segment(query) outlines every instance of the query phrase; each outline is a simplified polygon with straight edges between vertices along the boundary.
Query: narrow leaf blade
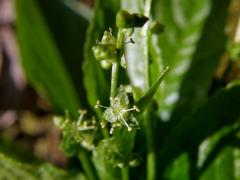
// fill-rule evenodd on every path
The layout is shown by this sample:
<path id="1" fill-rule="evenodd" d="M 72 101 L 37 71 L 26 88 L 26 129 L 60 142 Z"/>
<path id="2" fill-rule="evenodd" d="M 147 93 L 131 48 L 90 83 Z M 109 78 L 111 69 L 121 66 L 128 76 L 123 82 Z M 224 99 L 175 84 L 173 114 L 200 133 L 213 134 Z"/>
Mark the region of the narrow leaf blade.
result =
<path id="1" fill-rule="evenodd" d="M 151 101 L 153 98 L 160 84 L 164 78 L 165 76 L 168 72 L 170 68 L 168 67 L 166 67 L 162 73 L 160 75 L 156 81 L 152 86 L 146 93 L 144 96 L 137 101 L 136 106 L 142 111 L 146 110 L 145 109 Z"/>

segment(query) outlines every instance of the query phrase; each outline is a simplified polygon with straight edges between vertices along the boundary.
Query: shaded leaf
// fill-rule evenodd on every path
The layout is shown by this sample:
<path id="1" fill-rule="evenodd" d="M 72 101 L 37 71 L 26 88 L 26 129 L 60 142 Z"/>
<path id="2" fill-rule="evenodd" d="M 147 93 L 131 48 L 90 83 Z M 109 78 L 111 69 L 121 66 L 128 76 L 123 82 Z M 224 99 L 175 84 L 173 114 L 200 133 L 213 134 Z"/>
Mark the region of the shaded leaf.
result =
<path id="1" fill-rule="evenodd" d="M 239 107 L 240 105 L 240 86 L 237 86 L 230 89 L 220 91 L 210 98 L 207 103 L 203 105 L 197 110 L 175 126 L 174 128 L 169 134 L 164 143 L 162 153 L 163 162 L 168 163 L 182 152 L 189 151 L 193 148 L 198 146 L 204 139 L 212 134 L 221 128 L 227 125 L 230 125 L 234 123 L 239 119 L 240 115 Z"/>
<path id="2" fill-rule="evenodd" d="M 17 25 L 17 31 L 18 37 L 22 58 L 22 64 L 26 75 L 29 80 L 36 88 L 38 90 L 45 94 L 51 101 L 54 105 L 57 110 L 62 112 L 67 108 L 72 114 L 76 113 L 80 105 L 77 94 L 59 52 L 53 39 L 43 16 L 36 1 L 34 0 L 30 0 L 26 2 L 24 1 L 16 1 Z"/>
<path id="3" fill-rule="evenodd" d="M 224 179 L 233 180 L 238 180 L 240 179 L 239 174 L 239 167 L 237 164 L 237 163 L 239 160 L 239 149 L 227 147 L 228 148 L 224 148 L 217 158 L 215 159 L 211 165 L 207 170 L 200 178 L 200 180 L 226 180 Z"/>
<path id="4" fill-rule="evenodd" d="M 229 127 L 230 126 L 227 126 L 222 129 L 218 132 L 208 138 L 202 143 L 201 144 L 199 148 L 199 160 L 198 162 L 199 174 L 203 174 L 201 173 L 206 170 L 209 166 L 219 154 L 226 146 L 239 146 L 240 142 L 238 137 L 237 139 L 237 134 L 240 128 L 238 123 L 237 123 L 233 125 Z"/>
<path id="5" fill-rule="evenodd" d="M 75 89 L 77 93 L 82 106 L 87 107 L 87 101 L 86 94 L 83 83 L 83 74 L 82 70 L 83 58 L 83 49 L 84 43 L 86 39 L 86 31 L 89 24 L 88 20 L 82 14 L 82 12 L 77 12 L 68 7 L 64 1 L 54 0 L 48 1 L 50 0 L 38 0 L 40 6 L 47 23 L 58 48 L 59 52 L 60 53 L 65 66 L 72 81 Z M 76 4 L 77 7 L 81 9 L 86 8 L 83 4 Z"/>
<path id="6" fill-rule="evenodd" d="M 177 180 L 181 179 L 184 180 L 188 180 L 190 179 L 189 174 L 190 165 L 188 157 L 188 155 L 183 153 L 180 156 L 176 158 L 170 167 L 165 171 L 164 175 L 164 179 L 171 180 Z"/>
<path id="7" fill-rule="evenodd" d="M 98 172 L 100 179 L 104 180 L 105 179 L 113 180 L 116 179 L 121 179 L 120 171 L 119 167 L 116 166 L 117 162 L 119 158 L 120 160 L 119 153 L 116 142 L 115 142 L 114 138 L 110 138 L 112 139 L 106 139 L 101 141 L 96 148 L 93 153 L 93 161 L 96 168 Z"/>
<path id="8" fill-rule="evenodd" d="M 32 180 L 47 179 L 52 180 L 57 179 L 61 180 L 68 179 L 73 179 L 71 180 L 78 179 L 85 179 L 83 175 L 69 172 L 70 173 L 68 173 L 49 164 L 39 164 L 41 165 L 26 164 L 19 162 L 18 162 L 13 159 L 12 159 L 1 153 L 0 154 L 0 179 L 9 179 L 14 180 L 25 179 Z"/>

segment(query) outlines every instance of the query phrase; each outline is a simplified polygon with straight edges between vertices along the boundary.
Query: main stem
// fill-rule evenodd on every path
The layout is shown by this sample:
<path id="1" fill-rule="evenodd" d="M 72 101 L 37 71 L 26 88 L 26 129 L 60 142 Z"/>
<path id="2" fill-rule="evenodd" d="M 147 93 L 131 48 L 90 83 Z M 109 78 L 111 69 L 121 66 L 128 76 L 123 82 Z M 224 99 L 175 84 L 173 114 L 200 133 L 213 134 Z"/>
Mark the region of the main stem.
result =
<path id="1" fill-rule="evenodd" d="M 120 29 L 118 33 L 117 39 L 117 43 L 116 47 L 117 49 L 117 53 L 116 62 L 113 63 L 112 66 L 111 86 L 111 92 L 110 97 L 114 97 L 115 93 L 117 89 L 118 75 L 119 65 L 121 61 L 121 58 L 123 50 L 124 38 L 124 34 L 121 29 Z M 125 167 L 121 169 L 122 179 L 124 180 L 128 180 L 129 178 L 129 168 L 127 167 Z"/>
<path id="2" fill-rule="evenodd" d="M 144 118 L 145 128 L 146 132 L 147 148 L 148 153 L 147 154 L 147 180 L 152 180 L 156 179 L 156 156 L 154 148 L 154 135 L 152 129 L 152 123 L 150 110 L 151 109 L 147 108 Z M 145 85 L 146 91 L 150 88 L 150 84 L 149 57 L 149 52 L 148 45 L 150 37 L 150 35 L 148 31 L 149 27 L 149 26 L 148 22 L 143 29 L 143 35 L 145 39 L 146 46 L 144 48 L 144 69 Z M 146 0 L 144 12 L 145 16 L 150 17 L 150 12 L 151 8 L 152 0 Z"/>
<path id="3" fill-rule="evenodd" d="M 121 59 L 123 47 L 124 37 L 124 33 L 120 30 L 119 30 L 117 38 L 117 43 L 116 47 L 117 49 L 117 53 L 116 62 L 113 62 L 112 65 L 111 83 L 111 86 L 110 97 L 114 97 L 115 93 L 117 89 L 118 77 L 119 66 Z"/>
<path id="4" fill-rule="evenodd" d="M 92 180 L 97 180 L 98 178 L 97 174 L 96 173 L 95 169 L 85 150 L 82 149 L 82 151 L 81 149 L 78 155 L 79 160 L 80 160 L 83 167 L 83 169 L 85 172 L 87 176 L 87 179 Z"/>
<path id="5" fill-rule="evenodd" d="M 112 65 L 112 69 L 111 82 L 111 88 L 110 97 L 114 97 L 115 93 L 117 89 L 118 78 L 118 74 L 119 64 L 116 62 L 115 61 Z"/>

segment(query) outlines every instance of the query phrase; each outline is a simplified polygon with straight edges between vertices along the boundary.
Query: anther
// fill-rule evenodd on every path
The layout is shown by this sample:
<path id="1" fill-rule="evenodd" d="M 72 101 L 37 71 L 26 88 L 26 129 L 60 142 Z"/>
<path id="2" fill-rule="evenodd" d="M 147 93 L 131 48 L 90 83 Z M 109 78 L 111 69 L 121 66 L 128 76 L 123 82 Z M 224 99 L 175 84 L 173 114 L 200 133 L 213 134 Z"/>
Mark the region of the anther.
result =
<path id="1" fill-rule="evenodd" d="M 129 131 L 130 127 L 129 126 L 121 114 L 120 115 L 120 116 L 124 123 L 128 129 Z"/>
<path id="2" fill-rule="evenodd" d="M 140 112 L 140 109 L 135 105 L 132 107 L 134 108 L 136 112 Z"/>
<path id="3" fill-rule="evenodd" d="M 77 122 L 77 126 L 80 126 L 84 116 L 87 112 L 86 110 L 79 110 L 79 113 L 80 115 Z"/>
<path id="4" fill-rule="evenodd" d="M 102 105 L 101 105 L 99 100 L 98 100 L 95 106 L 96 109 L 100 107 L 105 108 L 105 109 L 110 108 Z"/>
<path id="5" fill-rule="evenodd" d="M 112 29 L 113 28 L 109 27 L 109 32 L 112 36 Z"/>
<path id="6" fill-rule="evenodd" d="M 98 45 L 102 43 L 98 40 L 96 40 L 96 44 L 98 44 Z"/>
<path id="7" fill-rule="evenodd" d="M 114 129 L 113 126 L 110 130 L 110 134 L 113 134 Z"/>

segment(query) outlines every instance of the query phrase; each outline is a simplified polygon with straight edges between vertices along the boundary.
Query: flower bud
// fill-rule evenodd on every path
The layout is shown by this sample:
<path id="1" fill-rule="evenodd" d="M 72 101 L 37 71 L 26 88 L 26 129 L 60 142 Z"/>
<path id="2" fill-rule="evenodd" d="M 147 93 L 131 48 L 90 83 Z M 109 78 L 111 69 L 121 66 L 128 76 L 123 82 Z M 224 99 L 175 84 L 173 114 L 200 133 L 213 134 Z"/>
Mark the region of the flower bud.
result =
<path id="1" fill-rule="evenodd" d="M 105 31 L 101 41 L 102 44 L 110 44 L 115 45 L 116 43 L 116 38 L 110 33 L 112 32 L 106 31 Z"/>
<path id="2" fill-rule="evenodd" d="M 116 18 L 116 24 L 119 29 L 132 28 L 138 27 L 142 27 L 148 20 L 149 18 L 141 14 L 137 13 L 130 14 L 130 13 L 125 10 L 121 10 L 117 13 Z"/>
<path id="3" fill-rule="evenodd" d="M 101 44 L 97 45 L 92 47 L 92 48 L 95 58 L 100 61 L 108 59 L 110 60 L 114 60 L 116 56 L 116 47 L 114 45 L 104 44 Z"/>
<path id="4" fill-rule="evenodd" d="M 157 21 L 153 21 L 155 22 L 152 22 L 149 28 L 150 32 L 154 34 L 159 34 L 163 32 L 164 30 L 164 26 L 160 23 Z"/>
<path id="5" fill-rule="evenodd" d="M 107 70 L 111 68 L 112 64 L 112 63 L 107 60 L 103 60 L 99 62 L 101 63 L 100 64 L 102 68 Z"/>

